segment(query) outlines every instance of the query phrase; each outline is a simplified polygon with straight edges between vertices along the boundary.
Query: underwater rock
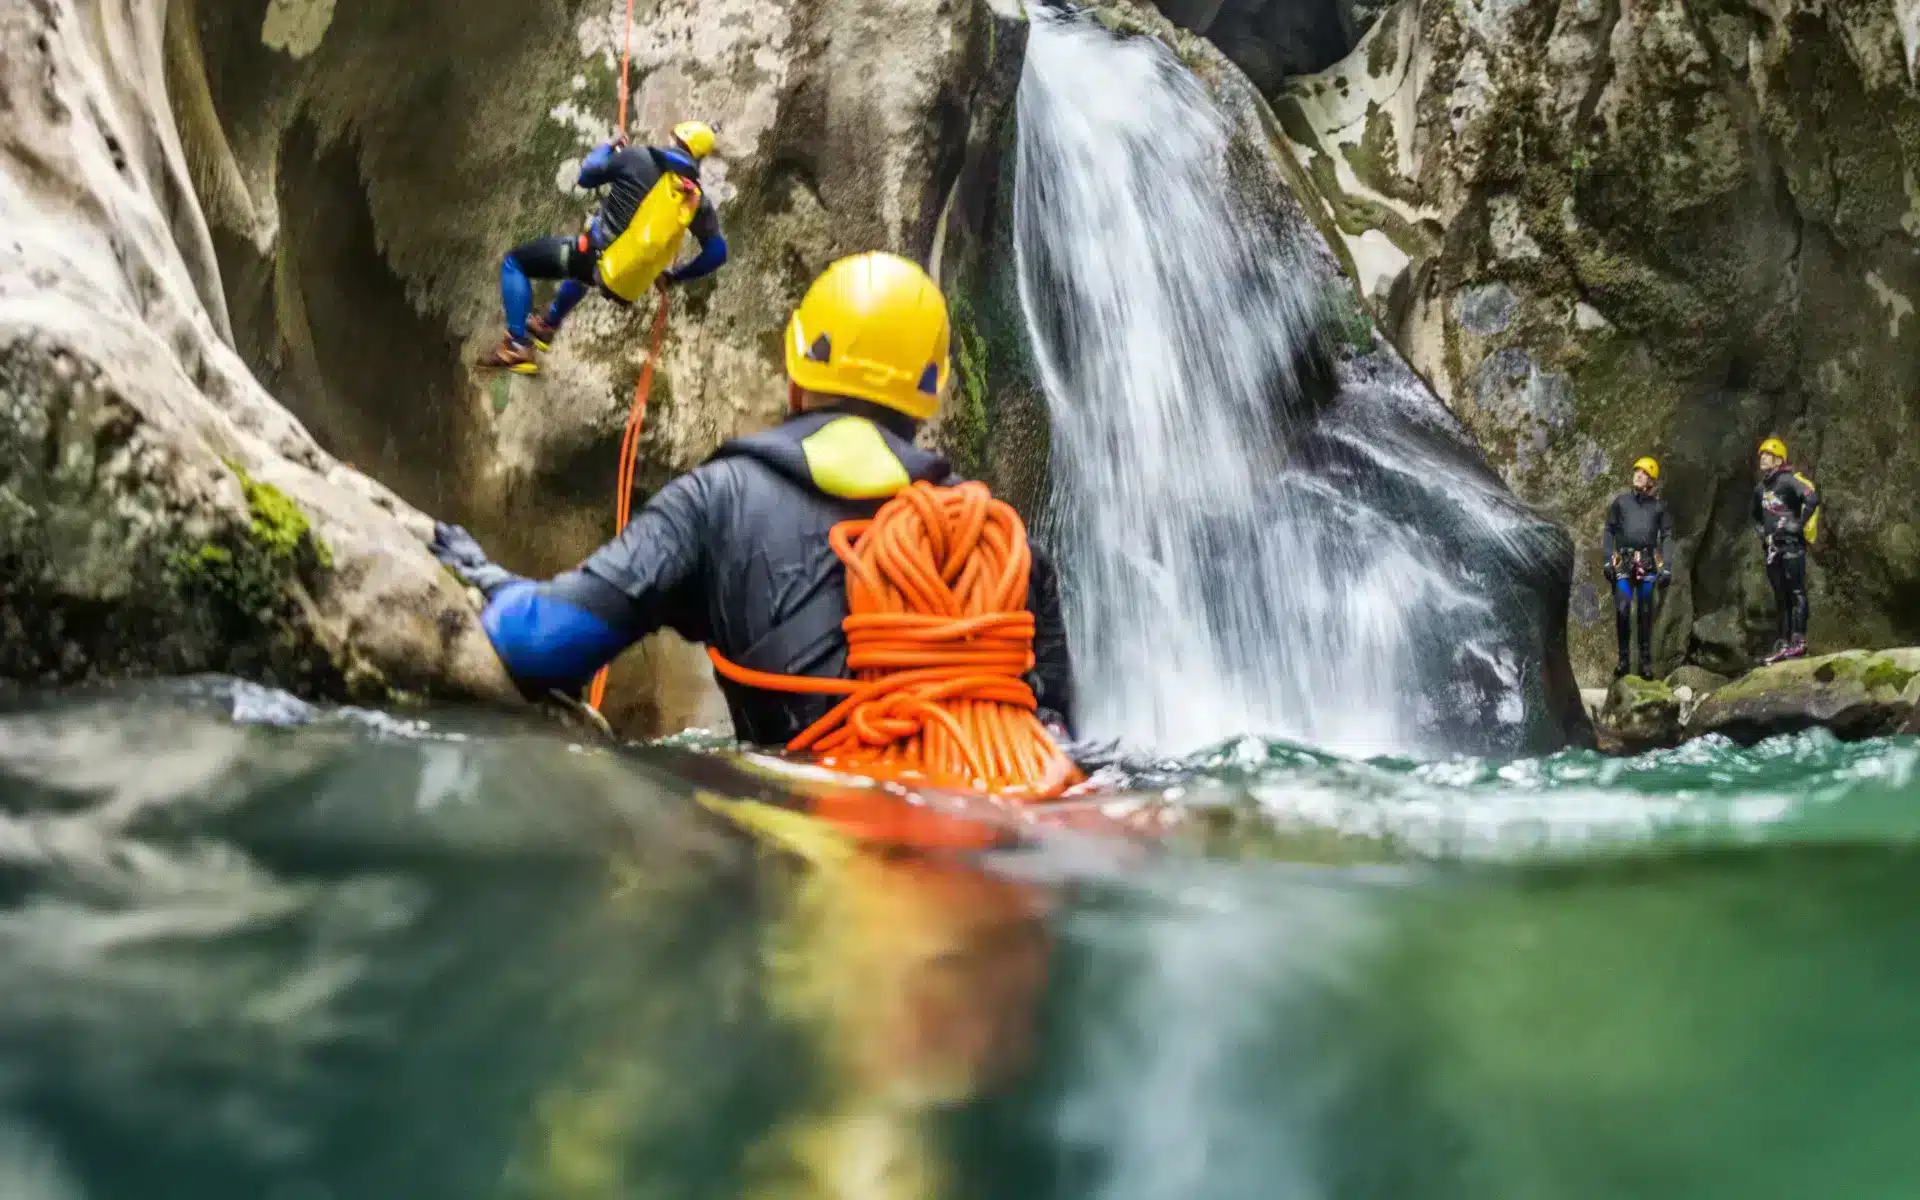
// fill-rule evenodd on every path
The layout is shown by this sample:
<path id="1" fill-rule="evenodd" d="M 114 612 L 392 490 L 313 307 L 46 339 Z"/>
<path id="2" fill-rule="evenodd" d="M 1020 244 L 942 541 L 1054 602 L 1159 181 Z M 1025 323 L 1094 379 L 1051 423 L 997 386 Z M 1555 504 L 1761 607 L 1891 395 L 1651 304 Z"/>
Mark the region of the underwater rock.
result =
<path id="1" fill-rule="evenodd" d="M 1849 651 L 1761 667 L 1703 699 L 1692 715 L 1685 730 L 1690 738 L 1717 732 L 1745 745 L 1771 736 L 1819 727 L 1827 729 L 1845 741 L 1893 734 L 1908 724 L 1920 699 L 1920 647 L 1877 652 Z"/>
<path id="2" fill-rule="evenodd" d="M 510 700 L 514 696 L 461 589 L 426 552 L 432 523 L 382 487 L 332 459 L 256 382 L 227 342 L 228 321 L 213 249 L 166 106 L 160 5 L 39 0 L 0 8 L 0 284 L 0 679 L 51 685 L 111 676 L 230 671 L 304 693 L 388 702 L 410 692 Z"/>

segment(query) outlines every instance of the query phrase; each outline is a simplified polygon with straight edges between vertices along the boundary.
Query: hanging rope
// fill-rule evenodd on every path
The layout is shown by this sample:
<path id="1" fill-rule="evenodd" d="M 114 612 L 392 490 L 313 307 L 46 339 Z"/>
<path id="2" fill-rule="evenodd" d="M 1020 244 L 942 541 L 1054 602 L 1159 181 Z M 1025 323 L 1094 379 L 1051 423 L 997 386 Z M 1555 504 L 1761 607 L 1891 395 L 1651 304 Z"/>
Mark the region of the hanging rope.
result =
<path id="1" fill-rule="evenodd" d="M 632 28 L 633 24 L 633 0 L 627 0 L 626 8 L 622 58 L 618 99 L 618 129 L 621 134 L 626 134 L 629 102 L 629 76 Z"/>
<path id="2" fill-rule="evenodd" d="M 640 434 L 643 427 L 653 372 L 660 355 L 667 323 L 669 303 L 666 293 L 662 290 L 652 327 L 650 349 L 637 381 L 623 438 L 616 488 L 616 536 L 629 523 Z M 627 0 L 618 99 L 618 127 L 621 134 L 626 134 L 630 91 L 629 83 L 633 18 L 633 0 Z M 608 681 L 608 668 L 604 667 L 594 676 L 589 693 L 589 705 L 597 711 L 601 710 Z"/>
<path id="3" fill-rule="evenodd" d="M 1035 695 L 1022 677 L 1033 665 L 1034 618 L 1025 605 L 1032 558 L 1019 514 L 976 481 L 942 489 L 922 481 L 899 493 L 871 519 L 842 522 L 831 529 L 830 545 L 846 567 L 849 616 L 843 622 L 854 680 L 789 676 L 742 668 L 709 649 L 716 670 L 741 685 L 792 693 L 846 696 L 831 711 L 788 743 L 790 753 L 810 752 L 820 764 L 856 773 L 984 792 L 1027 801 L 1051 800 L 1082 777 L 1039 721 Z"/>
<path id="4" fill-rule="evenodd" d="M 625 529 L 630 519 L 640 437 L 643 428 L 652 377 L 660 355 L 668 320 L 669 298 L 662 290 L 652 326 L 649 352 L 638 377 L 623 437 L 616 487 L 616 534 Z M 608 667 L 603 667 L 594 677 L 589 694 L 589 705 L 596 710 L 601 709 L 607 685 Z"/>

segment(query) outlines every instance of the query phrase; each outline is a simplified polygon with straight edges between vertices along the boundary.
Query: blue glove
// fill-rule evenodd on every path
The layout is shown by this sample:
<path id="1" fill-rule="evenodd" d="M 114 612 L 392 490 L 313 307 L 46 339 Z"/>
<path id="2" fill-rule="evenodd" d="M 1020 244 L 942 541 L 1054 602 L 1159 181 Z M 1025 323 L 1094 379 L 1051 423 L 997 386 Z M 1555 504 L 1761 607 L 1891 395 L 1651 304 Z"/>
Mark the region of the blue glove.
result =
<path id="1" fill-rule="evenodd" d="M 461 526 L 436 521 L 434 538 L 430 548 L 435 557 L 469 585 L 478 589 L 490 599 L 500 589 L 512 583 L 521 582 L 522 578 L 491 562 L 477 540 Z"/>

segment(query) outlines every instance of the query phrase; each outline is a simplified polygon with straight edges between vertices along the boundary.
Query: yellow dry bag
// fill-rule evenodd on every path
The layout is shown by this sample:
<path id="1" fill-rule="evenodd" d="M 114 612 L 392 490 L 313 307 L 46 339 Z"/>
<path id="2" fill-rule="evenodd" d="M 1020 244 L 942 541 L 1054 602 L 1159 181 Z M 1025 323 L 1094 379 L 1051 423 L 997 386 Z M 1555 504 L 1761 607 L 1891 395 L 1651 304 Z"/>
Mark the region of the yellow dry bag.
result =
<path id="1" fill-rule="evenodd" d="M 701 203 L 701 188 L 693 181 L 669 171 L 663 175 L 643 200 L 627 227 L 600 256 L 597 269 L 600 283 L 605 290 L 626 303 L 633 303 L 651 287 L 657 277 L 672 264 Z"/>

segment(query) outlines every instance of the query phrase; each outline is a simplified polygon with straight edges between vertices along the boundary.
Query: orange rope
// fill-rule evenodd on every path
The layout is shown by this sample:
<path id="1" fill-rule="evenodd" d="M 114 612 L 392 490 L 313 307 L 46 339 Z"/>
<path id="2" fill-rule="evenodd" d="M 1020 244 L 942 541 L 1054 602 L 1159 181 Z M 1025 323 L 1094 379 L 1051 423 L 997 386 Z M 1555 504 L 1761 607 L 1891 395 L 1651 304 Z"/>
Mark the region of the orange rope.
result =
<path id="1" fill-rule="evenodd" d="M 629 72 L 633 15 L 633 0 L 627 0 L 619 93 L 618 127 L 621 134 L 626 133 L 629 102 Z"/>
<path id="2" fill-rule="evenodd" d="M 1081 776 L 1036 717 L 1037 700 L 1022 675 L 1033 667 L 1034 617 L 1025 609 L 1031 558 L 1023 522 L 1011 506 L 992 497 L 986 486 L 970 481 L 947 489 L 920 482 L 897 494 L 871 519 L 841 522 L 830 533 L 830 545 L 846 567 L 849 616 L 843 621 L 854 680 L 778 675 L 740 667 L 709 648 L 716 669 L 738 684 L 783 692 L 846 696 L 829 713 L 788 743 L 789 752 L 810 752 L 822 766 L 1033 801 L 1055 798 Z"/>
<path id="3" fill-rule="evenodd" d="M 668 316 L 669 298 L 662 290 L 652 327 L 650 350 L 638 377 L 623 438 L 616 488 L 616 535 L 625 529 L 630 519 L 640 437 L 644 423 L 652 376 L 661 351 Z M 589 695 L 589 705 L 599 711 L 604 699 L 609 669 L 603 666 L 593 679 Z"/>

